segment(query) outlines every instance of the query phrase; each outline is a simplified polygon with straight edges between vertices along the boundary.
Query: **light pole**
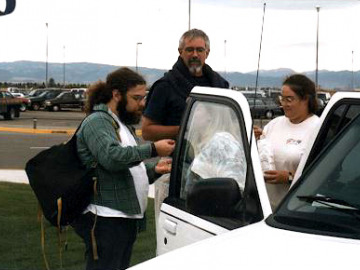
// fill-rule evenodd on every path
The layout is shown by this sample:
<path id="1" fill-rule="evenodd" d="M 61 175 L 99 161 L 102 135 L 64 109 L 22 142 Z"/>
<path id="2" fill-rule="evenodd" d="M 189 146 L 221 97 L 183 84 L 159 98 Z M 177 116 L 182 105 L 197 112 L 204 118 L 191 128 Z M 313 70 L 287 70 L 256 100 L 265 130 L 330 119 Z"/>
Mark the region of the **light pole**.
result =
<path id="1" fill-rule="evenodd" d="M 226 48 L 227 40 L 224 40 L 224 69 L 225 79 L 226 77 L 226 72 L 227 74 L 226 67 Z"/>
<path id="2" fill-rule="evenodd" d="M 46 33 L 47 31 L 46 36 L 46 76 L 45 85 L 47 88 L 48 84 L 48 23 L 46 23 Z"/>
<path id="3" fill-rule="evenodd" d="M 316 43 L 316 63 L 315 80 L 315 84 L 317 90 L 318 88 L 318 58 L 319 42 L 319 16 L 320 6 L 316 6 L 317 14 L 317 26 Z"/>
<path id="4" fill-rule="evenodd" d="M 65 44 L 63 47 L 63 86 L 65 89 L 65 81 L 66 83 L 65 76 L 65 64 L 66 66 L 65 57 Z"/>
<path id="5" fill-rule="evenodd" d="M 352 91 L 354 91 L 354 70 L 353 66 L 354 60 L 354 51 L 352 51 Z"/>
<path id="6" fill-rule="evenodd" d="M 137 42 L 136 45 L 136 72 L 138 72 L 138 46 L 143 44 L 141 43 L 143 42 Z"/>
<path id="7" fill-rule="evenodd" d="M 188 11 L 188 28 L 190 31 L 191 27 L 191 0 L 189 0 Z"/>

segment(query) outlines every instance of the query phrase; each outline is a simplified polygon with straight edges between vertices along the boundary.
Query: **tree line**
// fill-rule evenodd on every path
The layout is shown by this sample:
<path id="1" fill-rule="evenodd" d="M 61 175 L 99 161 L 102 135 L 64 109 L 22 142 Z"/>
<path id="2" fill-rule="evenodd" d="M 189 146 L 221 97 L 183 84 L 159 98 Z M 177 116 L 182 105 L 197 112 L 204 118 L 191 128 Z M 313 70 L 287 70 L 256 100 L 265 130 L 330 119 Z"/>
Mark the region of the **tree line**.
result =
<path id="1" fill-rule="evenodd" d="M 42 88 L 46 88 L 45 82 L 20 82 L 16 83 L 10 82 L 0 82 L 0 89 L 4 88 L 13 87 L 14 87 L 22 89 L 31 89 Z M 50 78 L 48 82 L 48 86 L 47 87 L 58 88 L 70 88 L 68 89 L 75 88 L 88 88 L 89 84 L 79 83 L 70 83 L 65 85 L 62 83 L 58 83 L 52 78 Z"/>

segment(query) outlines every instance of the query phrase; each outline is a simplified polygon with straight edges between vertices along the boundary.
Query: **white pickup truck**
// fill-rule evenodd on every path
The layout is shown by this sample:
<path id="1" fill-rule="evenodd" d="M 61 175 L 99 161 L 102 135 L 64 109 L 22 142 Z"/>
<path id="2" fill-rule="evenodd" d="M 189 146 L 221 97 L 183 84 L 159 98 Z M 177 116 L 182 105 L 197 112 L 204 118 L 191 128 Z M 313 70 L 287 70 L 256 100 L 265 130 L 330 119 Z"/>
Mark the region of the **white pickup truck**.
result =
<path id="1" fill-rule="evenodd" d="M 321 126 L 313 132 L 313 137 L 295 176 L 296 182 L 274 212 L 271 210 L 267 189 L 264 180 L 252 127 L 252 121 L 248 104 L 244 96 L 236 91 L 220 89 L 195 87 L 191 92 L 174 155 L 172 170 L 169 183 L 164 182 L 157 187 L 155 200 L 160 203 L 157 228 L 157 257 L 153 259 L 133 267 L 133 269 L 283 269 L 360 269 L 360 261 L 358 257 L 360 253 L 360 93 L 335 93 L 321 116 Z M 189 168 L 194 156 L 194 134 L 198 132 L 207 133 L 208 129 L 199 124 L 196 112 L 201 106 L 228 112 L 222 115 L 224 123 L 230 120 L 229 130 L 235 128 L 235 135 L 243 150 L 243 159 L 246 165 L 238 174 L 216 175 L 212 167 L 208 166 L 208 176 L 194 182 L 191 190 L 186 188 L 190 178 Z M 240 177 L 245 184 L 243 192 L 239 192 L 238 183 Z M 217 161 L 227 164 L 221 155 L 217 155 Z M 168 195 L 164 196 L 166 192 L 158 189 L 169 186 Z M 163 202 L 159 195 L 166 197 Z M 212 121 L 205 119 L 211 126 Z M 210 117 L 219 117 L 215 113 Z"/>

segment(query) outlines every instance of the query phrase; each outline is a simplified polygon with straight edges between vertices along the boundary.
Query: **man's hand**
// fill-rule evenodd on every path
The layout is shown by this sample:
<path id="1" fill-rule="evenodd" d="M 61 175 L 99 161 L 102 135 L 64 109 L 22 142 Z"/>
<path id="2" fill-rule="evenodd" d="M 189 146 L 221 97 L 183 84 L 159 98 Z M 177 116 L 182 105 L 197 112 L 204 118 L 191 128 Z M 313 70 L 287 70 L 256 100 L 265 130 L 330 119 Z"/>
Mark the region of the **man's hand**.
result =
<path id="1" fill-rule="evenodd" d="M 170 173 L 171 171 L 171 169 L 172 159 L 168 158 L 163 158 L 161 159 L 160 159 L 155 168 L 155 172 L 159 174 L 163 174 Z"/>
<path id="2" fill-rule="evenodd" d="M 171 139 L 163 139 L 165 140 L 161 140 L 154 143 L 158 156 L 163 157 L 171 155 L 171 154 L 174 150 L 175 146 L 175 141 Z"/>
<path id="3" fill-rule="evenodd" d="M 266 170 L 268 171 L 264 171 L 264 176 L 265 182 L 273 184 L 279 184 L 288 183 L 289 176 L 289 172 L 288 171 L 272 170 Z"/>

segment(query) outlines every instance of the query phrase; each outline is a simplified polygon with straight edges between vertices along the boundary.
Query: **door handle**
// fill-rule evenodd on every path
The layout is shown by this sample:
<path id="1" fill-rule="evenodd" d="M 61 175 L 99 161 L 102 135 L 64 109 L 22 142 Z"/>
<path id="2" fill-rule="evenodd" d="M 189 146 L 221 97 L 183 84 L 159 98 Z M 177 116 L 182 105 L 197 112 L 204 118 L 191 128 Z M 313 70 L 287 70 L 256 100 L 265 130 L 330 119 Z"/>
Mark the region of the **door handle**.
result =
<path id="1" fill-rule="evenodd" d="M 164 227 L 165 230 L 169 233 L 173 235 L 176 235 L 177 225 L 177 223 L 173 221 L 166 219 L 163 227 Z"/>

